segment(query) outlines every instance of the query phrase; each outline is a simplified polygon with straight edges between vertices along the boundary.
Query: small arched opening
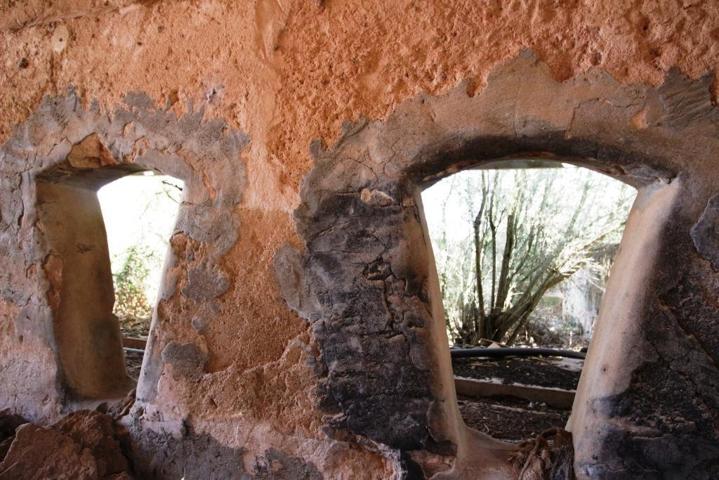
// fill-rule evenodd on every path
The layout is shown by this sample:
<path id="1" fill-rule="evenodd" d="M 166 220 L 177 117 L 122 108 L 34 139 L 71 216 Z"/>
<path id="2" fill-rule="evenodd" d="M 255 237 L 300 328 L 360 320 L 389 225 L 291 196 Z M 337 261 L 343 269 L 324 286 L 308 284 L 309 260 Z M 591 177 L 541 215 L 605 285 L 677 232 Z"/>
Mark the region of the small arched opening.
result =
<path id="1" fill-rule="evenodd" d="M 124 397 L 136 385 L 162 277 L 163 260 L 181 201 L 183 182 L 154 170 L 132 165 L 115 165 L 101 155 L 106 152 L 98 142 L 90 156 L 72 151 L 68 161 L 42 173 L 37 179 L 37 214 L 41 245 L 46 254 L 43 265 L 49 285 L 48 296 L 53 315 L 53 337 L 65 387 L 74 400 L 98 400 Z M 81 145 L 94 141 L 92 136 Z"/>

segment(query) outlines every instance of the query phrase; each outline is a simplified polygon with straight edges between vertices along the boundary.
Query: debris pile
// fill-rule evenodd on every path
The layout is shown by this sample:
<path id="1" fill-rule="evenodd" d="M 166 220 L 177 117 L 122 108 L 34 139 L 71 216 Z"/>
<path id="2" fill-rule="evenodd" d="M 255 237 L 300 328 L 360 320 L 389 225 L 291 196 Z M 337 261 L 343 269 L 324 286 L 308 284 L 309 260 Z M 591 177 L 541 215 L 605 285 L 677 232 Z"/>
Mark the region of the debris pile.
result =
<path id="1" fill-rule="evenodd" d="M 536 437 L 521 444 L 511 460 L 518 473 L 517 480 L 575 480 L 573 467 L 574 453 L 571 433 L 559 428 L 546 430 Z"/>
<path id="2" fill-rule="evenodd" d="M 72 413 L 48 428 L 38 426 L 6 411 L 0 413 L 0 480 L 20 479 L 29 480 L 39 480 L 51 478 L 62 478 L 82 480 L 129 480 L 133 478 L 131 464 L 125 454 L 129 449 L 129 438 L 126 431 L 120 426 L 116 424 L 111 416 L 95 411 L 84 410 Z"/>

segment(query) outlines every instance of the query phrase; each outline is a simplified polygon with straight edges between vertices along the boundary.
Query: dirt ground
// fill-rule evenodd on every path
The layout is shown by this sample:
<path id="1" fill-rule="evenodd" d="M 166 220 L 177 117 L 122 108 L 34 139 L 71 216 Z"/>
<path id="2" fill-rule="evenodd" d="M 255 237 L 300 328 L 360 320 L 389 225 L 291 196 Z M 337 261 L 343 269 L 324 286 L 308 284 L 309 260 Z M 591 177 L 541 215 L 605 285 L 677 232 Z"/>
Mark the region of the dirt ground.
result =
<path id="1" fill-rule="evenodd" d="M 498 379 L 505 384 L 515 383 L 572 390 L 576 389 L 581 371 L 581 360 L 561 359 L 554 357 L 532 357 L 526 358 L 508 357 L 503 359 L 463 358 L 453 360 L 453 369 L 456 376 L 479 379 L 489 380 L 493 378 Z"/>
<path id="2" fill-rule="evenodd" d="M 502 440 L 515 441 L 525 440 L 551 428 L 563 428 L 568 420 L 570 411 L 556 409 L 541 403 L 532 403 L 524 400 L 511 397 L 499 397 L 480 399 L 465 397 L 458 397 L 458 403 L 459 409 L 465 422 L 468 426 Z"/>
<path id="3" fill-rule="evenodd" d="M 465 422 L 469 426 L 499 439 L 511 441 L 519 441 L 535 436 L 544 431 L 553 428 L 563 428 L 569 418 L 570 410 L 557 409 L 540 402 L 534 402 L 512 397 L 473 398 L 461 396 L 458 400 L 458 406 Z M 453 365 L 456 376 L 500 382 L 506 384 L 514 383 L 575 390 L 581 371 L 582 361 L 534 357 L 530 358 L 484 359 L 478 358 L 453 360 Z"/>

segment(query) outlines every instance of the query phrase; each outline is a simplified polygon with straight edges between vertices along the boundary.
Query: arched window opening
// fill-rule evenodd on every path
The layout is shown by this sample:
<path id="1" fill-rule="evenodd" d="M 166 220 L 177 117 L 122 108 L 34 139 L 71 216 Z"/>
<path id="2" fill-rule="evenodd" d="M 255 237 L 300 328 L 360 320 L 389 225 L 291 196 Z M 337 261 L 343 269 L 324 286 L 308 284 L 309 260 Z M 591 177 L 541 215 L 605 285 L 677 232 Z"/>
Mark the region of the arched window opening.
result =
<path id="1" fill-rule="evenodd" d="M 566 424 L 583 364 L 582 355 L 589 347 L 605 286 L 636 191 L 623 183 L 590 170 L 556 162 L 519 159 L 497 162 L 479 169 L 462 171 L 442 180 L 423 191 L 422 202 L 433 250 L 442 297 L 447 335 L 450 341 L 459 408 L 466 424 L 499 439 L 518 441 Z M 511 353 L 506 347 L 536 349 Z M 553 350 L 536 356 L 540 348 Z"/>

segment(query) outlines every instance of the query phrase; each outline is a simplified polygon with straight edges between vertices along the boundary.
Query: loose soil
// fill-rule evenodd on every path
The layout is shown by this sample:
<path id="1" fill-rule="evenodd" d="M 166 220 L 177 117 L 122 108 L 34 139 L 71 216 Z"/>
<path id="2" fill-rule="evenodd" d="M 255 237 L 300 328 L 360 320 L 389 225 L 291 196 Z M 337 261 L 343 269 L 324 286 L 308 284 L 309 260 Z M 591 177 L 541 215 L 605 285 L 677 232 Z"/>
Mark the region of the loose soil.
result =
<path id="1" fill-rule="evenodd" d="M 576 389 L 581 371 L 579 370 L 574 371 L 558 366 L 559 359 L 538 357 L 521 358 L 513 357 L 502 359 L 467 358 L 452 360 L 455 376 L 485 380 L 498 379 L 505 384 L 514 383 L 572 390 Z"/>
<path id="2" fill-rule="evenodd" d="M 568 420 L 570 411 L 555 409 L 543 403 L 534 403 L 512 397 L 472 398 L 462 396 L 457 399 L 460 412 L 466 424 L 470 427 L 502 440 L 513 441 L 521 441 L 533 437 L 546 430 L 553 428 L 563 428 Z"/>
<path id="3" fill-rule="evenodd" d="M 460 395 L 458 402 L 460 412 L 466 424 L 471 427 L 499 439 L 516 442 L 531 438 L 551 428 L 564 428 L 572 411 L 553 408 L 541 402 L 533 402 L 513 397 L 472 398 Z M 579 379 L 580 371 L 559 367 L 560 359 L 530 358 L 510 358 L 500 360 L 476 358 L 453 360 L 454 375 L 464 377 L 510 384 L 514 383 L 571 390 L 575 390 Z M 576 367 L 582 367 L 580 361 Z"/>

